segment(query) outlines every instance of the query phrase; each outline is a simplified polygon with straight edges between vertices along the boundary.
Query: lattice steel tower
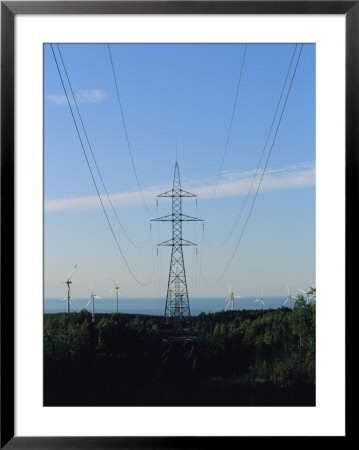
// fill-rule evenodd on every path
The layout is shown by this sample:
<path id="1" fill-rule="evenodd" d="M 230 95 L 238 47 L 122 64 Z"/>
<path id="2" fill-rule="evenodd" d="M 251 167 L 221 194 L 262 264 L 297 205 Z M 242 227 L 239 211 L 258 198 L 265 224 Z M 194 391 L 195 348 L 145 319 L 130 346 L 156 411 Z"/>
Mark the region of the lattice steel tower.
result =
<path id="1" fill-rule="evenodd" d="M 190 322 L 190 310 L 183 253 L 183 246 L 191 246 L 196 244 L 182 238 L 182 222 L 187 221 L 201 221 L 201 219 L 182 214 L 182 197 L 196 197 L 196 195 L 181 189 L 180 175 L 178 162 L 176 161 L 174 173 L 173 186 L 171 190 L 157 196 L 158 197 L 172 197 L 172 214 L 151 220 L 156 221 L 172 221 L 172 238 L 157 245 L 160 246 L 172 246 L 171 258 L 168 282 L 165 310 L 165 317 L 170 321 L 178 324 L 186 321 Z"/>

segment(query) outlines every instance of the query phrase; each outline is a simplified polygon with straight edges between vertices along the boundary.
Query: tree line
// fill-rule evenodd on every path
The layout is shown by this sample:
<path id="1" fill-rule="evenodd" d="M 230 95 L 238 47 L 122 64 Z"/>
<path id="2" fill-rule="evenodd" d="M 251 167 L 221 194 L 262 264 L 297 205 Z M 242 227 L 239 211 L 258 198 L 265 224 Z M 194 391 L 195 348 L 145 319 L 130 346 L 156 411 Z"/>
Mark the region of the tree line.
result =
<path id="1" fill-rule="evenodd" d="M 181 402 L 180 395 L 189 403 L 209 404 L 211 395 L 215 404 L 220 404 L 227 395 L 229 403 L 239 396 L 239 401 L 251 392 L 267 389 L 285 396 L 286 391 L 310 392 L 307 399 L 310 404 L 314 403 L 315 369 L 315 303 L 308 304 L 300 295 L 292 309 L 286 308 L 263 310 L 225 311 L 200 315 L 192 318 L 192 335 L 196 337 L 191 341 L 168 342 L 163 340 L 163 318 L 158 316 L 122 314 L 97 314 L 95 323 L 92 322 L 91 314 L 84 310 L 78 313 L 66 314 L 48 314 L 44 316 L 45 403 L 48 396 L 49 404 L 59 404 L 73 395 L 78 404 L 125 404 L 142 404 L 163 398 L 163 404 Z M 87 397 L 89 391 L 93 391 L 92 398 Z M 185 390 L 180 394 L 179 385 Z M 107 394 L 112 389 L 113 397 Z"/>

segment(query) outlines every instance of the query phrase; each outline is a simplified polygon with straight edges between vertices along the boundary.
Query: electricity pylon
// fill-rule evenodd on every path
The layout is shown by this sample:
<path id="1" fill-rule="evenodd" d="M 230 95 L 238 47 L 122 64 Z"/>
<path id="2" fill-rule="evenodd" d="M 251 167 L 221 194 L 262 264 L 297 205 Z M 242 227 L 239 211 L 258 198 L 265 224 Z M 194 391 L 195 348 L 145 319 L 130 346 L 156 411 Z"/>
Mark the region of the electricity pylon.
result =
<path id="1" fill-rule="evenodd" d="M 191 321 L 190 309 L 183 253 L 183 246 L 191 246 L 196 244 L 182 238 L 182 222 L 187 221 L 203 221 L 200 219 L 182 214 L 182 197 L 196 197 L 196 195 L 181 189 L 180 175 L 178 162 L 176 162 L 174 172 L 173 185 L 172 189 L 156 197 L 172 197 L 172 214 L 154 219 L 153 221 L 172 221 L 172 238 L 157 245 L 160 246 L 171 246 L 172 248 L 167 290 L 165 310 L 165 318 L 176 328 L 182 327 L 183 323 Z"/>

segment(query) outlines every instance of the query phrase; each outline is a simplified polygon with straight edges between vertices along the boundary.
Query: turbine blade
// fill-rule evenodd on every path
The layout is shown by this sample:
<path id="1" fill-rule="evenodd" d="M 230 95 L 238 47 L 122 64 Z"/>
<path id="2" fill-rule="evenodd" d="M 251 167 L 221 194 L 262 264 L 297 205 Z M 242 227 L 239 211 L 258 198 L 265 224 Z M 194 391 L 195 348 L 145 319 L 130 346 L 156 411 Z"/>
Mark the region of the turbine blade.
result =
<path id="1" fill-rule="evenodd" d="M 87 308 L 89 305 L 91 301 L 91 297 L 90 297 L 87 303 L 85 308 Z"/>
<path id="2" fill-rule="evenodd" d="M 56 281 L 56 283 L 61 284 L 66 284 L 66 281 Z"/>
<path id="3" fill-rule="evenodd" d="M 68 281 L 69 281 L 75 270 L 77 266 L 78 265 L 75 265 L 67 280 Z"/>

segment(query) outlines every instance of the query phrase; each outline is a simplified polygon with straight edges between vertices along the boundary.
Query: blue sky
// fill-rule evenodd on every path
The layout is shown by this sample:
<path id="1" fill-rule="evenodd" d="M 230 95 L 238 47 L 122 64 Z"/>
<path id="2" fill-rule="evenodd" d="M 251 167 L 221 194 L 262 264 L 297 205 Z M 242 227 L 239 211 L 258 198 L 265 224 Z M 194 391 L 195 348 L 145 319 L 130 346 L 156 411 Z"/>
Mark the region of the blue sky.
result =
<path id="1" fill-rule="evenodd" d="M 78 137 L 50 46 L 44 45 L 44 270 L 45 298 L 61 298 L 65 289 L 54 280 L 65 280 L 74 265 L 78 265 L 73 277 L 72 293 L 74 298 L 88 296 L 90 281 L 98 295 L 106 298 L 118 278 L 124 297 L 152 297 L 160 295 L 166 288 L 171 248 L 160 248 L 157 256 L 156 244 L 171 237 L 171 224 L 154 222 L 150 233 L 150 219 L 170 213 L 170 203 L 162 198 L 156 207 L 156 195 L 170 189 L 177 152 L 183 188 L 199 195 L 197 205 L 193 199 L 183 199 L 183 213 L 204 218 L 204 233 L 201 224 L 183 223 L 183 237 L 198 243 L 198 255 L 194 247 L 184 248 L 184 255 L 190 296 L 226 296 L 227 285 L 231 283 L 234 291 L 243 296 L 257 296 L 263 288 L 264 296 L 285 295 L 287 284 L 293 292 L 315 283 L 315 45 L 304 45 L 288 100 L 263 180 L 247 224 L 243 230 L 274 135 L 272 133 L 250 195 L 236 226 L 232 229 L 252 181 L 262 152 L 293 53 L 295 44 L 251 44 L 247 46 L 237 101 L 221 174 L 214 198 L 211 203 L 225 149 L 245 47 L 241 44 L 111 44 L 111 51 L 131 150 L 146 207 L 139 192 L 123 125 L 107 44 L 61 44 L 60 48 L 90 143 L 113 204 L 124 228 L 136 245 L 147 244 L 142 248 L 136 248 L 127 240 L 104 196 L 104 204 L 122 251 L 139 284 L 130 274 L 115 243 L 99 201 Z M 91 156 L 82 130 L 83 139 L 101 194 L 105 194 Z M 236 246 L 230 266 L 225 270 Z"/>

